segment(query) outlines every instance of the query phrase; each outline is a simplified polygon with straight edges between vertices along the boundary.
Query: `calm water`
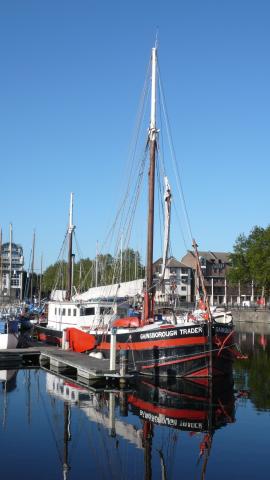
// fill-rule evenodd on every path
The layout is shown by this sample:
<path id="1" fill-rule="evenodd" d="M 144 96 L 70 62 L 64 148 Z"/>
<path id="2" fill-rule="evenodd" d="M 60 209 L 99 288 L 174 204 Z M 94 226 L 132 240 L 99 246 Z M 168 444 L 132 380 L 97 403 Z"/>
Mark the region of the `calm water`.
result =
<path id="1" fill-rule="evenodd" d="M 248 354 L 248 360 L 235 362 L 234 381 L 212 385 L 208 390 L 201 387 L 194 388 L 190 383 L 165 384 L 158 387 L 145 380 L 126 393 L 118 394 L 107 392 L 93 393 L 42 370 L 1 371 L 0 417 L 1 445 L 1 478 L 14 480 L 23 477 L 30 479 L 152 479 L 252 479 L 269 478 L 270 472 L 269 435 L 270 423 L 270 332 L 259 329 L 246 331 L 239 326 L 238 340 L 243 352 Z"/>

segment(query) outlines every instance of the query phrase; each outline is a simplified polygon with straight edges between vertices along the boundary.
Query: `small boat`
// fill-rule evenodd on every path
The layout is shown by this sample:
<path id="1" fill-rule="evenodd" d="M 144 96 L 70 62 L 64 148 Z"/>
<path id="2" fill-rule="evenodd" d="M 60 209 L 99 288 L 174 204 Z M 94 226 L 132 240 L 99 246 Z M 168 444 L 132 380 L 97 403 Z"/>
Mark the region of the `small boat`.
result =
<path id="1" fill-rule="evenodd" d="M 8 317 L 4 317 L 2 316 L 0 320 L 0 350 L 12 349 L 17 347 L 18 342 L 19 330 L 19 323 L 17 319 Z"/>
<path id="2" fill-rule="evenodd" d="M 73 253 L 72 249 L 73 241 L 73 235 L 75 227 L 73 224 L 73 193 L 71 193 L 70 200 L 68 236 L 68 243 L 67 276 L 68 280 L 67 289 L 63 291 L 54 290 L 51 300 L 47 303 L 46 324 L 40 321 L 36 322 L 34 326 L 34 331 L 39 340 L 56 345 L 61 345 L 63 333 L 66 329 L 77 329 L 84 332 L 86 331 L 107 328 L 111 321 L 115 318 L 126 316 L 129 308 L 129 303 L 123 298 L 115 295 L 115 291 L 119 291 L 120 284 L 110 286 L 105 294 L 104 286 L 100 292 L 98 288 L 93 288 L 94 294 L 90 299 L 84 298 L 85 294 L 72 296 L 72 271 Z"/>

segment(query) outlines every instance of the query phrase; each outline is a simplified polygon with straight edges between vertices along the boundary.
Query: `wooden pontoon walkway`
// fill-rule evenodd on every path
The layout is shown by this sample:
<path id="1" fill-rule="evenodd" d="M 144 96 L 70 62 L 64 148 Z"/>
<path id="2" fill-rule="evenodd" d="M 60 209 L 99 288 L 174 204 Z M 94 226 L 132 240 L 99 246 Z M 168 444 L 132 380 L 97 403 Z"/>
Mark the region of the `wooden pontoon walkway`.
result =
<path id="1" fill-rule="evenodd" d="M 67 350 L 56 349 L 52 350 L 49 350 L 42 350 L 40 356 L 40 365 L 46 367 L 47 370 L 49 365 L 51 371 L 52 370 L 62 372 L 66 370 L 73 370 L 77 377 L 82 377 L 91 380 L 103 379 L 112 375 L 117 375 L 117 371 L 110 371 L 109 366 L 109 360 L 90 357 L 86 354 L 82 354 Z"/>
<path id="2" fill-rule="evenodd" d="M 98 359 L 82 353 L 78 353 L 68 350 L 63 350 L 58 347 L 43 346 L 45 344 L 39 344 L 27 348 L 23 348 L 4 350 L 0 350 L 0 369 L 11 368 L 22 368 L 29 365 L 43 368 L 47 371 L 64 374 L 65 376 L 82 381 L 86 384 L 101 381 L 115 380 L 124 382 L 133 376 L 128 374 L 121 376 L 119 372 L 119 365 L 116 365 L 116 370 L 110 370 L 110 361 L 107 359 Z"/>

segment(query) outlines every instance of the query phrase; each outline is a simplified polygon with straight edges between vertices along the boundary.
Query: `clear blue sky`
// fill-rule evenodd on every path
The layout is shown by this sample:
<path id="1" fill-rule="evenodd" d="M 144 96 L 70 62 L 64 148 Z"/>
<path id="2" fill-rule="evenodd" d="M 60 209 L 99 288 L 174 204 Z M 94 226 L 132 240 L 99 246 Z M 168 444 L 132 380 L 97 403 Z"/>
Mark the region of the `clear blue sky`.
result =
<path id="1" fill-rule="evenodd" d="M 57 259 L 67 224 L 70 191 L 75 193 L 75 220 L 78 240 L 84 256 L 94 257 L 97 240 L 102 241 L 114 217 L 118 199 L 118 181 L 126 161 L 138 104 L 157 27 L 159 31 L 159 60 L 177 157 L 181 166 L 182 180 L 193 232 L 202 250 L 230 251 L 238 234 L 242 232 L 248 233 L 255 224 L 265 227 L 269 224 L 270 82 L 270 2 L 266 0 L 155 0 L 72 0 L 0 0 L 0 156 L 1 160 L 0 217 L 4 240 L 8 240 L 9 221 L 13 223 L 14 241 L 23 245 L 27 264 L 31 247 L 33 228 L 37 237 L 37 258 L 43 253 L 47 265 Z M 173 235 L 174 253 L 178 258 L 185 254 L 185 248 L 181 236 Z"/>

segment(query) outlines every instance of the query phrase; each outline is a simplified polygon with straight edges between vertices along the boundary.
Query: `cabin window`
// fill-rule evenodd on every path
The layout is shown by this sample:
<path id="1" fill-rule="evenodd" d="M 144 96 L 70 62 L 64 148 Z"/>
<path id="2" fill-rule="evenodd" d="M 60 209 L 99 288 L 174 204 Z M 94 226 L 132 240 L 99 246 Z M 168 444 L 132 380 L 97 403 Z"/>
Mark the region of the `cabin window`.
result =
<path id="1" fill-rule="evenodd" d="M 58 313 L 60 316 L 61 312 L 60 307 L 58 310 Z"/>
<path id="2" fill-rule="evenodd" d="M 90 315 L 94 315 L 95 313 L 95 309 L 94 307 L 91 307 L 87 308 L 81 308 L 80 311 L 80 315 L 83 316 Z"/>
<path id="3" fill-rule="evenodd" d="M 104 315 L 109 315 L 113 313 L 113 309 L 110 307 L 100 307 L 100 314 L 102 315 L 106 314 Z"/>
<path id="4" fill-rule="evenodd" d="M 71 309 L 69 307 L 68 312 L 68 316 L 71 316 Z"/>
<path id="5" fill-rule="evenodd" d="M 63 308 L 62 313 L 63 316 L 67 315 L 66 314 L 66 310 L 67 309 Z"/>
<path id="6" fill-rule="evenodd" d="M 75 308 L 73 311 L 73 316 L 76 316 L 77 312 Z"/>
<path id="7" fill-rule="evenodd" d="M 55 308 L 55 316 L 57 313 L 57 308 Z"/>

